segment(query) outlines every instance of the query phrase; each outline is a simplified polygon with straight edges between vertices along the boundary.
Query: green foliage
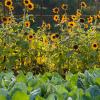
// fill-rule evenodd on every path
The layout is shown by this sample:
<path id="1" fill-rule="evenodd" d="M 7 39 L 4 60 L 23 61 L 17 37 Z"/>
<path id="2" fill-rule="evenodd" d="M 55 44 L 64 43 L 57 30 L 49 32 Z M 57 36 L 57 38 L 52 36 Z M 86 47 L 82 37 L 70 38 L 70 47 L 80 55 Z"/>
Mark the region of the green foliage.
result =
<path id="1" fill-rule="evenodd" d="M 29 72 L 25 75 L 21 72 L 15 77 L 12 72 L 0 73 L 0 98 L 2 98 L 2 100 L 55 100 L 53 99 L 62 100 L 66 100 L 70 98 L 72 98 L 72 100 L 99 100 L 100 98 L 100 80 L 99 82 L 100 74 L 100 69 L 94 69 L 96 70 L 85 71 L 85 73 L 81 73 L 73 74 L 70 72 L 69 71 L 66 75 L 66 78 L 64 79 L 57 73 L 48 73 L 48 72 L 43 75 L 38 75 L 32 76 L 34 75 L 30 72 Z"/>

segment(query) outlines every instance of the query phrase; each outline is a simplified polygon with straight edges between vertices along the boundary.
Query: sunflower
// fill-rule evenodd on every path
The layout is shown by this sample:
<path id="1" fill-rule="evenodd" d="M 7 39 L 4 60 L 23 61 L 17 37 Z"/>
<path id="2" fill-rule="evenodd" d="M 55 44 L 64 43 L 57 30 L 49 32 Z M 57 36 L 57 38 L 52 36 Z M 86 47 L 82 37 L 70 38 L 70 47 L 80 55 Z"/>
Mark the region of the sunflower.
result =
<path id="1" fill-rule="evenodd" d="M 93 17 L 95 21 L 97 19 L 97 15 L 95 15 Z"/>
<path id="2" fill-rule="evenodd" d="M 30 2 L 30 0 L 23 0 L 23 3 L 26 7 Z"/>
<path id="3" fill-rule="evenodd" d="M 66 4 L 62 4 L 61 7 L 63 10 L 67 10 L 68 9 L 68 5 Z"/>
<path id="4" fill-rule="evenodd" d="M 73 21 L 76 21 L 77 20 L 77 16 L 76 15 L 72 15 L 71 17 Z"/>
<path id="5" fill-rule="evenodd" d="M 13 11 L 14 9 L 14 7 L 12 6 L 7 7 L 9 8 L 9 11 Z"/>
<path id="6" fill-rule="evenodd" d="M 93 17 L 89 16 L 91 17 L 87 18 L 88 19 L 88 23 L 92 23 L 93 21 Z"/>
<path id="7" fill-rule="evenodd" d="M 38 56 L 36 59 L 37 63 L 40 65 L 44 64 L 45 63 L 47 58 L 44 56 Z"/>
<path id="8" fill-rule="evenodd" d="M 55 42 L 55 40 L 56 42 L 59 37 L 59 35 L 54 33 L 55 34 L 52 34 L 50 38 L 51 38 L 51 41 Z"/>
<path id="9" fill-rule="evenodd" d="M 30 26 L 30 21 L 25 21 L 24 26 L 29 28 Z"/>
<path id="10" fill-rule="evenodd" d="M 59 13 L 59 9 L 60 8 L 56 7 L 52 9 L 53 13 L 58 14 Z"/>
<path id="11" fill-rule="evenodd" d="M 28 10 L 30 10 L 30 11 L 34 9 L 34 4 L 33 3 L 29 3 L 27 6 Z"/>
<path id="12" fill-rule="evenodd" d="M 48 39 L 47 38 L 43 38 L 43 43 L 44 45 L 48 45 Z"/>
<path id="13" fill-rule="evenodd" d="M 94 50 L 98 49 L 98 44 L 99 43 L 95 42 L 93 43 L 92 44 L 92 49 Z"/>
<path id="14" fill-rule="evenodd" d="M 5 6 L 8 7 L 12 6 L 12 0 L 5 0 Z"/>
<path id="15" fill-rule="evenodd" d="M 7 21 L 7 17 L 3 17 L 2 20 L 4 24 L 7 23 L 8 19 Z"/>
<path id="16" fill-rule="evenodd" d="M 10 23 L 12 22 L 12 18 L 11 17 L 7 17 L 7 22 Z"/>
<path id="17" fill-rule="evenodd" d="M 29 41 L 33 40 L 34 36 L 33 34 L 29 34 L 28 36 L 28 40 L 31 40 Z"/>
<path id="18" fill-rule="evenodd" d="M 88 28 L 88 24 L 84 24 L 84 28 L 87 29 Z"/>
<path id="19" fill-rule="evenodd" d="M 80 6 L 81 4 L 81 8 L 86 8 L 87 6 L 85 2 L 81 2 Z"/>
<path id="20" fill-rule="evenodd" d="M 97 18 L 100 19 L 100 14 L 99 15 L 98 13 Z"/>
<path id="21" fill-rule="evenodd" d="M 62 15 L 61 19 L 61 23 L 65 23 L 67 20 L 68 19 L 66 15 L 64 15 L 66 14 Z"/>
<path id="22" fill-rule="evenodd" d="M 81 11 L 78 9 L 77 8 L 76 16 L 79 17 L 82 15 Z"/>
<path id="23" fill-rule="evenodd" d="M 57 22 L 59 21 L 59 16 L 58 15 L 54 15 L 53 18 L 54 21 Z"/>
<path id="24" fill-rule="evenodd" d="M 72 21 L 70 22 L 68 22 L 68 26 L 71 27 L 75 27 L 76 25 L 76 23 Z"/>
<path id="25" fill-rule="evenodd" d="M 85 19 L 84 21 L 84 18 L 80 18 L 80 21 L 79 19 L 80 23 L 84 23 Z"/>
<path id="26" fill-rule="evenodd" d="M 47 29 L 50 29 L 51 28 L 51 24 L 49 23 L 46 25 Z"/>

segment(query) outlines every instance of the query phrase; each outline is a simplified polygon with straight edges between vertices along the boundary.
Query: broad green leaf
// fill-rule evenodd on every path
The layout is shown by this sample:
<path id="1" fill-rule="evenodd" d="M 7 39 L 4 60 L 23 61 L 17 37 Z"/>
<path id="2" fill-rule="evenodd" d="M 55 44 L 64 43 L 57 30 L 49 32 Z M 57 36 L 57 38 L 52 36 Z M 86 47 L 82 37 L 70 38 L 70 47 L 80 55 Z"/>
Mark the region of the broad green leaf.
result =
<path id="1" fill-rule="evenodd" d="M 28 95 L 26 93 L 19 91 L 17 91 L 13 94 L 12 99 L 13 100 L 30 100 Z"/>

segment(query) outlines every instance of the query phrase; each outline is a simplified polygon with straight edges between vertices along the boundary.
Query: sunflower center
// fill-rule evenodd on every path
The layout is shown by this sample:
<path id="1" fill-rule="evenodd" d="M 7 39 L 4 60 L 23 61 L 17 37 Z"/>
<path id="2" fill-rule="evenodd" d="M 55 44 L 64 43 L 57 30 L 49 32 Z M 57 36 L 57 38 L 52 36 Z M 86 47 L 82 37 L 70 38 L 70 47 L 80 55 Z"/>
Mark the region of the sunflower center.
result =
<path id="1" fill-rule="evenodd" d="M 78 45 L 74 45 L 74 47 L 73 47 L 75 50 L 78 49 Z"/>
<path id="2" fill-rule="evenodd" d="M 97 47 L 97 45 L 95 44 L 92 46 Z"/>
<path id="3" fill-rule="evenodd" d="M 10 5 L 12 3 L 9 1 L 8 0 L 7 5 Z"/>
<path id="4" fill-rule="evenodd" d="M 30 8 L 32 8 L 32 5 L 27 6 Z"/>
<path id="5" fill-rule="evenodd" d="M 31 36 L 30 34 L 29 38 L 33 38 L 32 34 Z"/>
<path id="6" fill-rule="evenodd" d="M 25 3 L 28 4 L 28 1 L 26 0 Z"/>

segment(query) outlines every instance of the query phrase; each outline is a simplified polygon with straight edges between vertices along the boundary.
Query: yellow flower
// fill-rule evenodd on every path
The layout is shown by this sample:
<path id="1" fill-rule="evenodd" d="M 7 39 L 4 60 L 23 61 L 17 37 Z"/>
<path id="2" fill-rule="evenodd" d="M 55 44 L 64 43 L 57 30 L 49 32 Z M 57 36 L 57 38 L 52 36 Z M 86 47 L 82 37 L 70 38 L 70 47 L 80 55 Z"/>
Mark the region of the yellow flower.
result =
<path id="1" fill-rule="evenodd" d="M 78 9 L 77 8 L 76 16 L 78 17 L 82 16 L 82 14 L 80 10 Z"/>
<path id="2" fill-rule="evenodd" d="M 30 10 L 30 11 L 34 9 L 34 4 L 33 3 L 29 3 L 27 6 L 28 10 Z"/>
<path id="3" fill-rule="evenodd" d="M 66 4 L 62 4 L 61 7 L 63 10 L 67 10 L 68 9 L 68 5 Z"/>
<path id="4" fill-rule="evenodd" d="M 68 23 L 68 26 L 73 28 L 74 27 L 76 26 L 76 23 L 72 21 Z"/>
<path id="5" fill-rule="evenodd" d="M 7 7 L 12 6 L 12 0 L 5 0 L 5 6 Z"/>
<path id="6" fill-rule="evenodd" d="M 52 34 L 51 37 L 51 41 L 56 42 L 59 37 L 59 35 L 57 34 Z"/>
<path id="7" fill-rule="evenodd" d="M 46 25 L 47 29 L 50 29 L 51 28 L 51 24 L 49 23 Z"/>
<path id="8" fill-rule="evenodd" d="M 24 26 L 29 28 L 30 26 L 30 21 L 25 21 Z"/>
<path id="9" fill-rule="evenodd" d="M 60 8 L 57 7 L 53 8 L 52 12 L 53 10 L 53 13 L 58 14 L 59 13 L 59 9 Z"/>
<path id="10" fill-rule="evenodd" d="M 58 15 L 54 15 L 53 18 L 54 21 L 57 22 L 59 21 L 59 16 Z"/>
<path id="11" fill-rule="evenodd" d="M 37 63 L 40 65 L 44 64 L 45 63 L 47 58 L 44 56 L 38 56 L 36 59 Z"/>
<path id="12" fill-rule="evenodd" d="M 67 20 L 68 19 L 66 15 L 64 13 L 61 18 L 61 23 L 65 23 Z"/>
<path id="13" fill-rule="evenodd" d="M 29 41 L 33 40 L 34 36 L 33 34 L 29 34 L 28 36 L 28 40 L 31 40 Z"/>
<path id="14" fill-rule="evenodd" d="M 94 50 L 98 49 L 98 44 L 99 43 L 95 42 L 93 43 L 92 44 L 92 49 Z"/>
<path id="15" fill-rule="evenodd" d="M 77 16 L 76 15 L 72 15 L 71 17 L 73 21 L 76 21 L 77 20 Z"/>
<path id="16" fill-rule="evenodd" d="M 14 9 L 14 7 L 12 6 L 7 7 L 9 8 L 9 11 L 13 11 Z"/>
<path id="17" fill-rule="evenodd" d="M 86 8 L 87 6 L 85 2 L 81 2 L 80 6 L 81 4 L 81 8 Z"/>
<path id="18" fill-rule="evenodd" d="M 27 6 L 30 2 L 30 0 L 23 0 L 24 5 Z"/>
<path id="19" fill-rule="evenodd" d="M 84 24 L 84 28 L 87 29 L 88 28 L 88 24 Z"/>
<path id="20" fill-rule="evenodd" d="M 92 23 L 93 21 L 93 17 L 89 16 L 91 17 L 87 18 L 88 19 L 88 23 Z"/>

